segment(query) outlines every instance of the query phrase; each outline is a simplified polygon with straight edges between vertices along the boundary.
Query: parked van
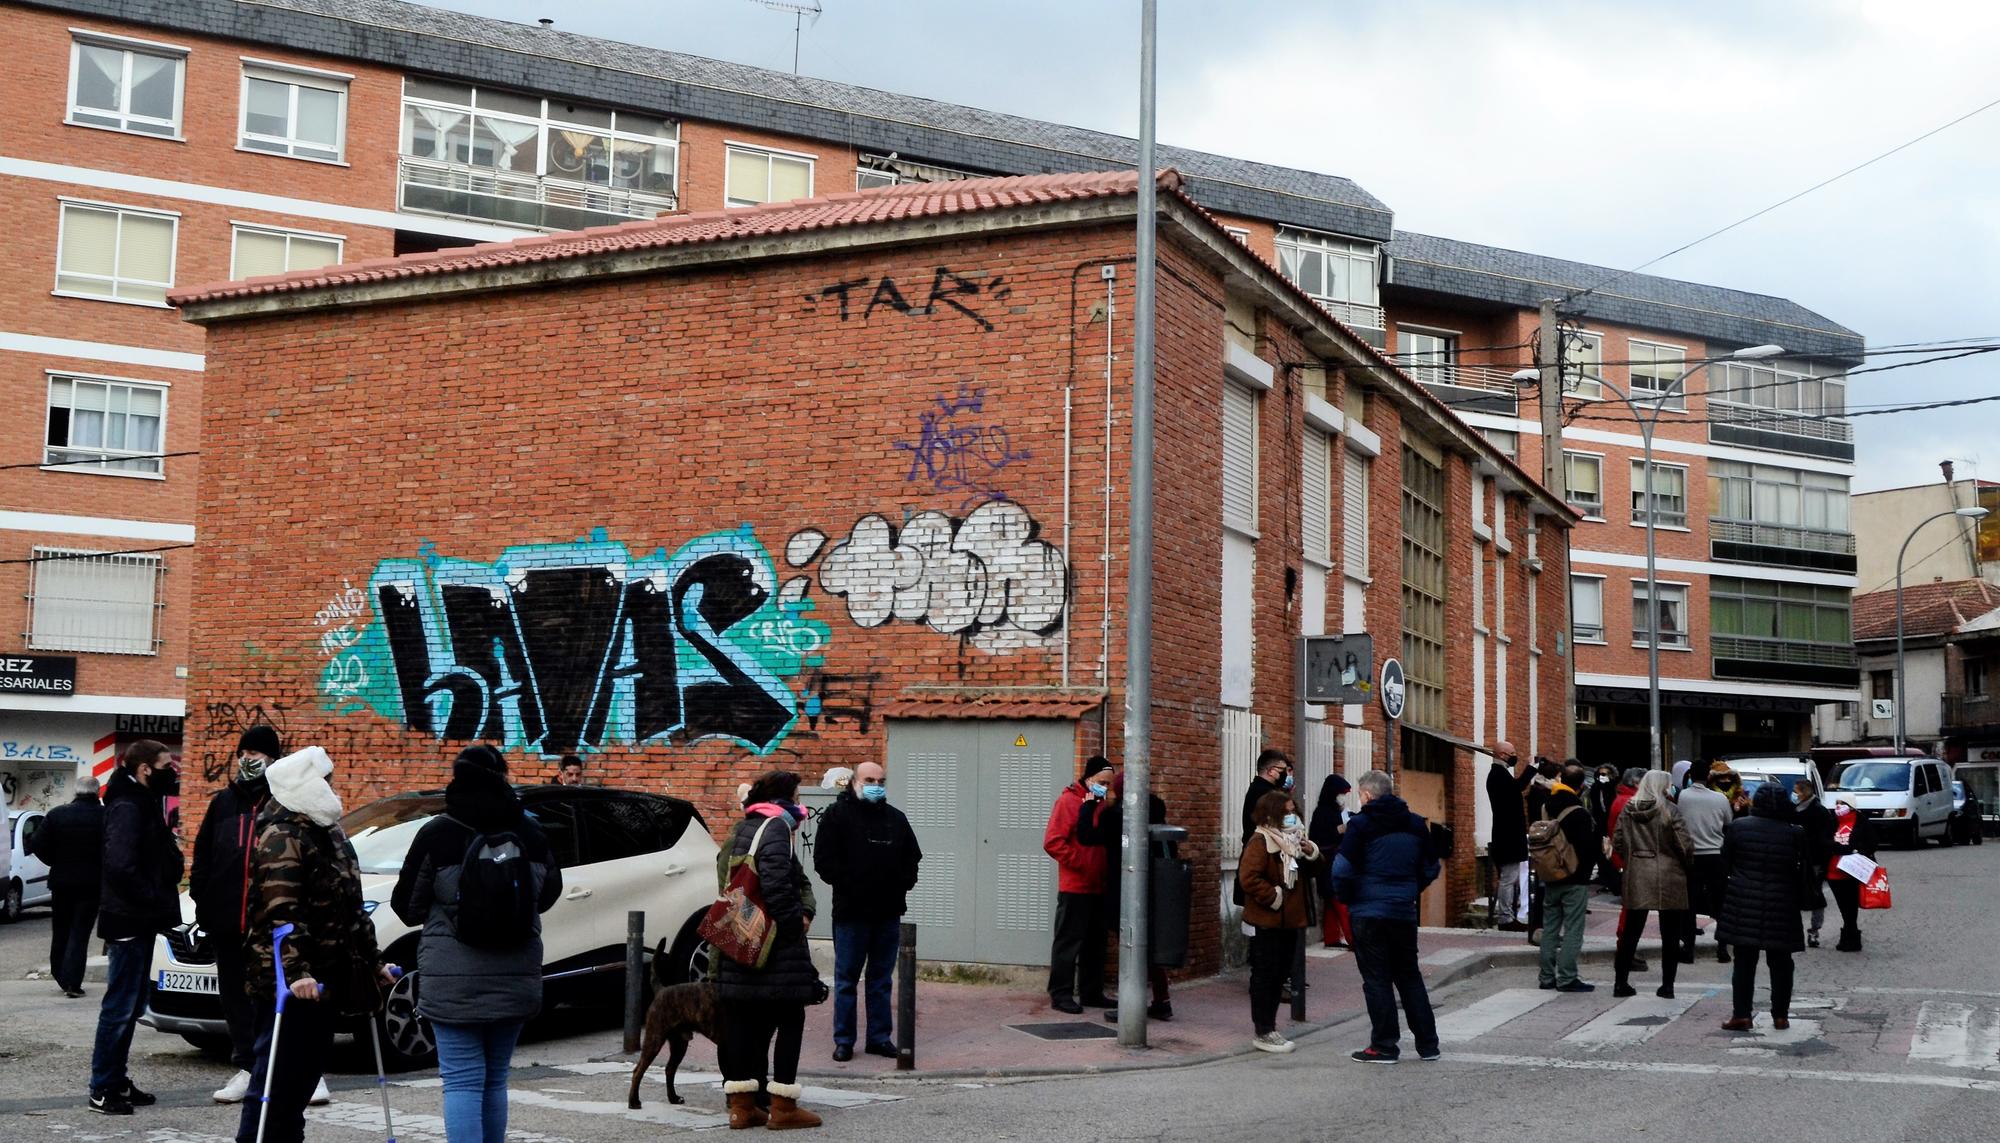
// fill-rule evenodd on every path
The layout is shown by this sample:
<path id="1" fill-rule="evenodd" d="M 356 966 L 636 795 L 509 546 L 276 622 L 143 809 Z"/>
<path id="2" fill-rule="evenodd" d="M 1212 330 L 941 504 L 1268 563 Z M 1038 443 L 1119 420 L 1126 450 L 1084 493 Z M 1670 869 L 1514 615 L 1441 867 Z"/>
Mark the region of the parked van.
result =
<path id="1" fill-rule="evenodd" d="M 1912 752 L 1901 758 L 1886 750 L 1884 756 L 1853 757 L 1835 765 L 1824 801 L 1830 808 L 1837 800 L 1847 800 L 1861 816 L 1872 820 L 1879 839 L 1914 846 L 1926 838 L 1935 838 L 1942 845 L 1952 845 L 1953 777 L 1949 766 L 1937 759 Z"/>
<path id="2" fill-rule="evenodd" d="M 1774 782 L 1781 786 L 1788 798 L 1798 781 L 1809 777 L 1818 782 L 1818 771 L 1807 754 L 1745 754 L 1723 756 L 1722 760 L 1740 775 L 1746 793 L 1753 795 L 1760 786 Z"/>

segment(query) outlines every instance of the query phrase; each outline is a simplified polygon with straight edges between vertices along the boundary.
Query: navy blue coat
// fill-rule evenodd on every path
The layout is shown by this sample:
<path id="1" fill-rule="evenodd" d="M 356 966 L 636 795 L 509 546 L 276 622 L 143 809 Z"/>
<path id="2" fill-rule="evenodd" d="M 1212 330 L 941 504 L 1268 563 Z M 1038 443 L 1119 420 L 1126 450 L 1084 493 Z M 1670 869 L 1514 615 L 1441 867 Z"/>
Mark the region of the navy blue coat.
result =
<path id="1" fill-rule="evenodd" d="M 1415 923 L 1418 919 L 1418 900 L 1422 890 L 1439 876 L 1441 865 L 1426 819 L 1409 811 L 1405 802 L 1392 794 L 1371 799 L 1349 821 L 1333 864 L 1332 877 L 1337 897 L 1348 905 L 1351 917 Z"/>

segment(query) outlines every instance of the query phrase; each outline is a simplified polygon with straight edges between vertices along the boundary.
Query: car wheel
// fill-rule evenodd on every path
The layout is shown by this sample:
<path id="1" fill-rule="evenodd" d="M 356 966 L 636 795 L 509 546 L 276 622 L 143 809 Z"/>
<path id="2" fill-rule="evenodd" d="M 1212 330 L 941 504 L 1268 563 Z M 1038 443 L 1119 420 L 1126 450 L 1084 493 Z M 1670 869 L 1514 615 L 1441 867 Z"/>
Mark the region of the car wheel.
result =
<path id="1" fill-rule="evenodd" d="M 0 919 L 10 924 L 18 921 L 22 912 L 22 885 L 17 881 L 10 881 L 6 888 L 4 899 L 0 899 Z"/>
<path id="2" fill-rule="evenodd" d="M 1954 823 L 1948 820 L 1945 825 L 1945 829 L 1941 831 L 1938 837 L 1939 847 L 1949 847 L 1954 844 L 1956 827 Z"/>
<path id="3" fill-rule="evenodd" d="M 408 1070 L 430 1066 L 436 1059 L 435 1039 L 429 1023 L 416 1012 L 419 973 L 412 970 L 404 973 L 389 990 L 383 1010 L 376 1018 L 385 1067 L 391 1070 Z"/>
<path id="4" fill-rule="evenodd" d="M 702 915 L 696 914 L 686 922 L 668 954 L 664 970 L 656 973 L 656 977 L 667 984 L 679 984 L 709 979 L 714 953 L 712 947 L 697 932 Z"/>

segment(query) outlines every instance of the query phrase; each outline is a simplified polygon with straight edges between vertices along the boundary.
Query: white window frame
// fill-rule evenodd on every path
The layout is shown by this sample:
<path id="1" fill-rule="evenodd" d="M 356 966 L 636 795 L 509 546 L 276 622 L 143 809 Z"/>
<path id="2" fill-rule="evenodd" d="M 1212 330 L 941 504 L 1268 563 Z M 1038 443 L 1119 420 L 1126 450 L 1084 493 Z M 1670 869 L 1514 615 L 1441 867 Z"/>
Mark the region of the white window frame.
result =
<path id="1" fill-rule="evenodd" d="M 1659 410 L 1686 412 L 1686 384 L 1687 376 L 1685 347 L 1631 337 L 1628 341 L 1628 391 L 1633 402 L 1645 401 Z M 1650 367 L 1656 369 L 1665 364 L 1678 364 L 1680 374 L 1668 389 L 1662 390 L 1639 384 L 1640 374 L 1637 360 L 1641 347 L 1655 355 Z M 1669 353 L 1677 356 L 1674 362 L 1662 362 L 1660 355 Z"/>
<path id="2" fill-rule="evenodd" d="M 536 180 L 541 187 L 575 188 L 614 195 L 633 194 L 681 202 L 681 119 L 607 106 L 598 109 L 611 113 L 611 127 L 586 124 L 573 125 L 594 135 L 609 137 L 613 144 L 628 143 L 648 147 L 667 145 L 675 156 L 672 188 L 662 191 L 582 180 L 552 167 L 550 135 L 572 125 L 556 107 L 560 101 L 565 108 L 574 104 L 495 85 L 462 84 L 466 92 L 463 102 L 435 96 L 410 93 L 413 82 L 424 82 L 424 77 L 405 76 L 399 111 L 398 158 L 469 171 Z M 535 128 L 536 157 L 533 172 L 461 160 L 451 155 L 418 154 L 410 120 L 411 110 L 456 114 L 463 118 L 497 120 Z M 619 126 L 621 114 L 670 124 L 672 137 L 651 135 Z M 481 105 L 480 97 L 483 91 L 496 97 L 536 101 L 539 109 L 535 114 Z M 438 80 L 442 84 L 461 86 L 452 81 Z"/>
<path id="3" fill-rule="evenodd" d="M 1232 393 L 1239 398 L 1247 398 L 1250 406 L 1250 479 L 1248 519 L 1232 516 L 1224 495 L 1223 524 L 1225 529 L 1256 539 L 1259 535 L 1258 523 L 1261 511 L 1261 391 L 1224 379 L 1224 391 L 1219 409 L 1224 417 Z M 1223 486 L 1226 491 L 1228 480 L 1228 465 L 1223 465 Z M 1223 445 L 1226 454 L 1228 446 L 1225 431 Z"/>
<path id="4" fill-rule="evenodd" d="M 248 153 L 345 166 L 345 147 L 348 122 L 350 75 L 243 57 L 240 85 L 237 150 Z M 322 148 L 318 143 L 300 140 L 297 135 L 299 92 L 303 87 L 334 93 L 338 98 L 334 155 L 299 154 L 298 147 Z M 289 85 L 287 114 L 288 136 L 254 134 L 248 126 L 250 87 L 252 80 Z M 274 146 L 253 146 L 248 140 L 265 141 Z"/>
<path id="5" fill-rule="evenodd" d="M 1565 337 L 1573 337 L 1588 343 L 1594 360 L 1587 366 L 1580 358 L 1575 365 L 1564 365 L 1563 396 L 1567 398 L 1596 401 L 1603 399 L 1603 334 L 1584 330 L 1565 331 Z"/>
<path id="6" fill-rule="evenodd" d="M 1250 243 L 1251 233 L 1249 228 L 1225 225 L 1224 230 L 1228 234 L 1246 245 Z"/>
<path id="7" fill-rule="evenodd" d="M 1670 514 L 1663 511 L 1659 520 L 1654 523 L 1655 530 L 1688 531 L 1689 499 L 1689 465 L 1662 462 L 1656 459 L 1651 464 L 1656 471 L 1678 471 L 1682 485 L 1679 497 L 1681 504 L 1678 523 L 1671 522 Z M 1641 508 L 1641 497 L 1653 495 L 1643 485 L 1650 482 L 1645 480 L 1645 463 L 1643 458 L 1631 458 L 1631 482 L 1629 496 L 1631 503 L 1631 526 L 1644 528 L 1650 508 Z"/>
<path id="8" fill-rule="evenodd" d="M 724 161 L 726 208 L 745 208 L 771 202 L 770 171 L 770 160 L 774 158 L 802 162 L 807 166 L 807 186 L 806 197 L 811 198 L 815 192 L 817 156 L 809 154 L 747 143 L 726 142 Z M 750 200 L 741 198 L 729 184 L 734 157 L 739 153 L 761 156 L 766 160 L 766 179 L 762 199 Z"/>
<path id="9" fill-rule="evenodd" d="M 1344 238 L 1330 233 L 1285 225 L 1278 230 L 1274 245 L 1282 274 L 1285 254 L 1289 249 L 1294 259 L 1293 273 L 1285 276 L 1313 298 L 1338 303 L 1368 307 L 1380 307 L 1380 248 L 1368 242 Z M 1366 297 L 1340 297 L 1324 291 L 1325 274 L 1321 278 L 1319 290 L 1297 279 L 1297 260 L 1305 249 L 1319 254 L 1325 259 L 1340 258 L 1348 263 L 1348 272 L 1344 277 L 1349 285 L 1348 293 L 1355 293 L 1356 271 L 1365 263 Z"/>
<path id="10" fill-rule="evenodd" d="M 1405 325 L 1397 327 L 1398 351 L 1393 357 L 1404 371 L 1420 382 L 1435 384 L 1447 384 L 1453 380 L 1453 367 L 1457 364 L 1460 332 L 1431 327 Z M 1425 350 L 1426 354 L 1421 360 L 1417 357 L 1418 351 L 1409 346 L 1409 339 L 1424 338 L 1436 343 L 1436 351 Z"/>
<path id="11" fill-rule="evenodd" d="M 1572 642 L 1576 644 L 1597 645 L 1606 645 L 1606 626 L 1603 602 L 1606 577 L 1599 574 L 1572 572 L 1570 578 L 1572 629 L 1570 633 Z M 1589 583 L 1596 592 L 1598 603 L 1598 617 L 1597 632 L 1594 637 L 1582 634 L 1576 625 L 1578 610 L 1575 603 L 1577 589 L 1580 581 Z"/>
<path id="12" fill-rule="evenodd" d="M 68 651 L 85 653 L 158 656 L 161 642 L 159 617 L 163 606 L 162 582 L 165 562 L 159 555 L 36 546 L 31 550 L 36 562 L 29 565 L 32 570 L 29 589 L 30 600 L 26 646 L 32 650 Z M 45 634 L 36 629 L 37 614 L 48 592 L 40 570 L 52 563 L 109 558 L 122 566 L 150 569 L 150 599 L 147 604 L 146 629 L 143 649 L 131 646 L 109 647 L 95 644 L 93 640 L 54 633 Z"/>
<path id="13" fill-rule="evenodd" d="M 1658 645 L 1663 650 L 1692 651 L 1690 599 L 1690 585 L 1685 581 L 1655 580 L 1662 600 L 1671 599 L 1677 591 L 1680 599 L 1683 629 L 1677 633 L 1662 633 Z M 1649 646 L 1648 629 L 1640 627 L 1638 622 L 1641 593 L 1647 590 L 1647 580 L 1642 576 L 1633 578 L 1631 588 L 1631 601 L 1634 608 L 1632 646 L 1643 649 Z M 1649 624 L 1655 609 L 1646 607 Z"/>
<path id="14" fill-rule="evenodd" d="M 152 457 L 167 451 L 168 416 L 171 403 L 171 383 L 153 380 L 90 374 L 56 369 L 44 370 L 42 402 L 45 415 L 44 428 L 40 438 L 43 455 L 42 471 L 62 472 L 164 481 L 164 456 L 156 460 L 157 470 L 147 471 L 110 467 L 110 463 L 125 459 Z M 160 392 L 159 447 L 153 450 L 135 450 L 69 445 L 52 445 L 48 443 L 49 427 L 54 415 L 49 389 L 57 379 L 73 383 L 99 384 L 156 390 Z M 100 455 L 96 464 L 80 461 L 50 463 L 47 456 L 52 448 L 74 453 L 90 452 Z"/>
<path id="15" fill-rule="evenodd" d="M 1595 452 L 1565 449 L 1563 453 L 1565 467 L 1564 484 L 1568 504 L 1584 514 L 1584 519 L 1590 521 L 1604 521 L 1604 454 Z M 1598 473 L 1596 511 L 1585 511 L 1587 505 L 1579 504 L 1571 491 L 1573 484 L 1568 475 L 1568 465 L 1572 459 L 1591 462 L 1596 465 Z"/>
<path id="16" fill-rule="evenodd" d="M 255 223 L 231 221 L 230 275 L 232 280 L 243 280 L 237 264 L 237 239 L 246 232 L 285 239 L 287 269 L 289 273 L 289 253 L 293 239 L 304 239 L 313 241 L 333 243 L 336 248 L 334 261 L 324 265 L 336 265 L 344 259 L 344 247 L 346 239 L 343 235 L 284 228 Z"/>
<path id="17" fill-rule="evenodd" d="M 105 34 L 71 27 L 72 44 L 64 123 L 68 125 L 184 142 L 186 68 L 189 49 L 183 46 Z M 125 53 L 120 83 L 122 107 L 116 113 L 99 109 L 81 109 L 83 114 L 119 118 L 120 124 L 92 122 L 78 119 L 77 82 L 81 60 L 81 48 L 86 46 L 116 50 Z M 135 116 L 130 111 L 132 58 L 135 53 L 170 59 L 174 62 L 175 82 L 173 114 L 171 120 L 161 120 L 147 116 Z M 130 125 L 134 120 L 165 125 L 171 129 L 166 133 L 134 129 Z"/>
<path id="18" fill-rule="evenodd" d="M 172 308 L 167 302 L 115 296 L 121 282 L 172 289 L 177 272 L 179 212 L 175 212 L 66 197 L 58 197 L 58 238 L 56 256 L 56 285 L 51 295 L 93 301 L 167 309 Z M 69 211 L 73 209 L 112 213 L 119 216 L 120 229 L 118 242 L 122 247 L 122 221 L 126 215 L 168 220 L 172 228 L 169 246 L 168 278 L 163 282 L 121 277 L 118 273 L 119 252 L 114 248 L 113 272 L 109 275 L 64 271 L 63 260 Z M 109 282 L 114 292 L 111 296 L 63 289 L 60 284 L 65 275 Z"/>

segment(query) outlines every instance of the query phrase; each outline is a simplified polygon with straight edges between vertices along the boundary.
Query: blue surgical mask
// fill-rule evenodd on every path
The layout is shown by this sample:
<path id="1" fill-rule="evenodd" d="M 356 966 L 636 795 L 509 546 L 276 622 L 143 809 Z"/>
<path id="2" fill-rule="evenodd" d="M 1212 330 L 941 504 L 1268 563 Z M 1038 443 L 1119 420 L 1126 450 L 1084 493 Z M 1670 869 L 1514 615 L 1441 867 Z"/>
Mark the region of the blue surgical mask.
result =
<path id="1" fill-rule="evenodd" d="M 1295 814 L 1287 814 L 1283 820 L 1283 827 L 1288 830 L 1295 830 L 1301 827 L 1301 822 L 1299 816 Z"/>
<path id="2" fill-rule="evenodd" d="M 1293 774 L 1287 773 L 1282 780 L 1281 787 L 1284 790 L 1289 791 L 1294 788 L 1295 780 Z"/>
<path id="3" fill-rule="evenodd" d="M 1092 795 L 1096 797 L 1104 797 L 1108 792 L 1108 787 L 1101 783 L 1090 783 L 1087 788 Z"/>
<path id="4" fill-rule="evenodd" d="M 873 803 L 880 803 L 886 799 L 886 785 L 865 785 L 858 788 L 858 796 L 864 800 Z"/>

